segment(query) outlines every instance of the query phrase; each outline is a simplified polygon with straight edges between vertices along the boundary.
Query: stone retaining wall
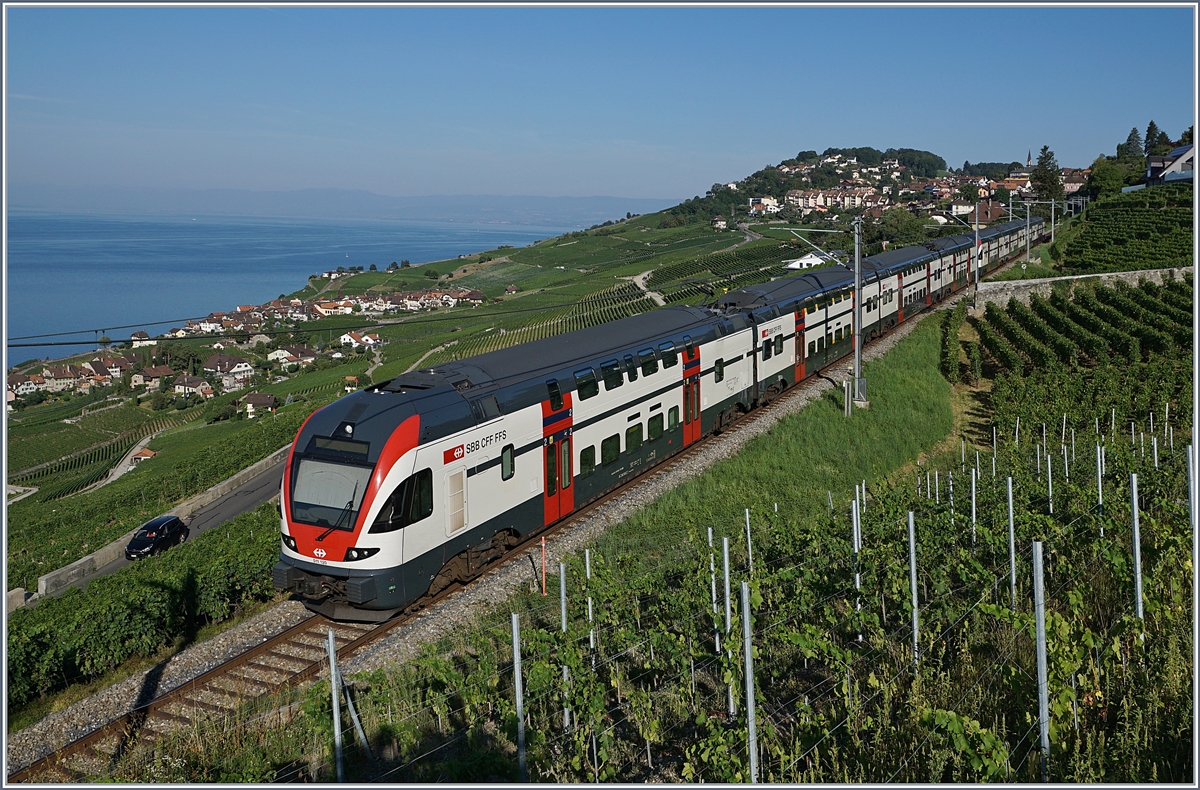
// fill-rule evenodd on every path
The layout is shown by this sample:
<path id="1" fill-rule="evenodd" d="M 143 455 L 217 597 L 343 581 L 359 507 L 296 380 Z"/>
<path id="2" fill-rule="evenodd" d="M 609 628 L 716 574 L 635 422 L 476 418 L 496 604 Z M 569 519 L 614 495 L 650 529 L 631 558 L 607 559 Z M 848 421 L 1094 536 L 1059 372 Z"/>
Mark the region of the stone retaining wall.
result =
<path id="1" fill-rule="evenodd" d="M 1076 283 L 1083 280 L 1098 280 L 1102 281 L 1123 280 L 1135 286 L 1141 278 L 1160 284 L 1167 278 L 1183 279 L 1192 275 L 1193 266 L 1181 268 L 1143 270 L 1092 275 L 1081 275 L 1041 279 L 1006 281 L 985 281 L 980 283 L 977 313 L 982 311 L 982 306 L 991 301 L 1005 306 L 1012 297 L 1028 305 L 1031 293 L 1037 293 L 1041 296 L 1048 297 L 1055 286 L 1060 287 L 1064 284 L 1073 289 Z"/>
<path id="2" fill-rule="evenodd" d="M 122 557 L 125 547 L 136 531 L 135 529 L 113 542 L 65 567 L 38 577 L 37 597 L 54 596 L 60 594 L 73 583 L 88 577 L 97 570 Z M 182 503 L 165 514 L 184 517 L 224 496 L 273 465 L 285 459 L 290 448 L 290 443 L 275 453 Z M 24 599 L 17 606 L 23 606 L 29 599 Z M 9 606 L 14 607 L 10 593 Z"/>

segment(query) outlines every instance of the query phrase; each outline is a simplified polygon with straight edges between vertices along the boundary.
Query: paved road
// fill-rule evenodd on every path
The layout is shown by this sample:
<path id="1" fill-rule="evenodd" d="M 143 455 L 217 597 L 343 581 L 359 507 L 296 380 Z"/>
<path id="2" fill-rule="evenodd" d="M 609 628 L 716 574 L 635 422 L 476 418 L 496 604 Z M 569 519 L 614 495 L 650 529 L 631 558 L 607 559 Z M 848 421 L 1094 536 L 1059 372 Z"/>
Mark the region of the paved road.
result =
<path id="1" fill-rule="evenodd" d="M 189 540 L 209 530 L 220 526 L 242 514 L 253 510 L 279 493 L 283 470 L 286 464 L 286 459 L 269 468 L 225 496 L 196 511 L 188 522 Z M 97 570 L 92 574 L 73 583 L 68 587 L 85 588 L 92 579 L 111 574 L 133 563 L 122 556 Z M 36 605 L 36 599 L 30 603 Z"/>

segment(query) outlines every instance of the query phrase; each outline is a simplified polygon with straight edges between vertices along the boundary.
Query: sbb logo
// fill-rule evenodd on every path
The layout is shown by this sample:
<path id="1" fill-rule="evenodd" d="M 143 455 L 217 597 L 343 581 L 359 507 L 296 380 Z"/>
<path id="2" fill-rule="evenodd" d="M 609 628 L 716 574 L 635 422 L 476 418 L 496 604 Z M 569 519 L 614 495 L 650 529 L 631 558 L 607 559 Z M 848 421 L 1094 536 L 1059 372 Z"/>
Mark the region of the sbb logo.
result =
<path id="1" fill-rule="evenodd" d="M 448 464 L 463 458 L 465 454 L 465 446 L 461 444 L 453 448 L 444 451 L 443 458 L 443 463 Z"/>
<path id="2" fill-rule="evenodd" d="M 326 551 L 321 548 L 317 548 L 313 551 L 314 557 L 322 558 L 326 556 Z"/>

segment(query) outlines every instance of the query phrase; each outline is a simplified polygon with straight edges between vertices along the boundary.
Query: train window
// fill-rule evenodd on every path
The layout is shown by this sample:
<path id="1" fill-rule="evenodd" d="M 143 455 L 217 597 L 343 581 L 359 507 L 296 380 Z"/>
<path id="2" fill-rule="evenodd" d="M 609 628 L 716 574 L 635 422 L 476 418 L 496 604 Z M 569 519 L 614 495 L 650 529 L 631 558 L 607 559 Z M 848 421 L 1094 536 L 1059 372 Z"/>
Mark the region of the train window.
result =
<path id="1" fill-rule="evenodd" d="M 718 360 L 714 362 L 714 382 L 719 382 L 723 380 L 724 376 L 724 360 Z"/>
<path id="2" fill-rule="evenodd" d="M 545 474 L 546 478 L 545 487 L 545 492 L 547 496 L 551 496 L 555 494 L 557 490 L 558 449 L 555 443 L 551 439 L 546 446 L 545 467 Z"/>
<path id="3" fill-rule="evenodd" d="M 661 437 L 664 431 L 663 428 L 664 423 L 662 413 L 650 417 L 647 424 L 647 433 L 649 441 L 654 441 Z"/>
<path id="4" fill-rule="evenodd" d="M 816 353 L 816 341 L 809 341 L 808 346 L 808 355 L 810 357 Z"/>
<path id="5" fill-rule="evenodd" d="M 814 313 L 816 309 L 816 303 L 808 303 L 804 309 L 806 314 L 810 315 Z"/>
<path id="6" fill-rule="evenodd" d="M 595 396 L 599 391 L 598 383 L 593 369 L 587 367 L 587 369 L 576 371 L 574 375 L 576 380 L 576 391 L 581 401 Z"/>
<path id="7" fill-rule="evenodd" d="M 763 362 L 771 359 L 773 347 L 771 339 L 764 339 L 762 345 L 762 352 Z"/>
<path id="8" fill-rule="evenodd" d="M 601 465 L 604 466 L 610 465 L 618 460 L 620 455 L 620 434 L 615 434 L 603 440 L 601 444 Z"/>
<path id="9" fill-rule="evenodd" d="M 817 349 L 818 353 L 824 350 L 826 345 L 826 336 L 820 336 L 817 340 Z"/>
<path id="10" fill-rule="evenodd" d="M 595 467 L 595 446 L 590 446 L 581 450 L 580 459 L 580 477 L 587 477 L 594 473 Z"/>
<path id="11" fill-rule="evenodd" d="M 687 358 L 690 359 L 694 352 L 694 345 L 690 337 L 690 336 L 685 335 L 683 339 Z"/>
<path id="12" fill-rule="evenodd" d="M 486 421 L 500 416 L 500 412 L 497 400 L 495 396 L 487 396 L 473 401 L 472 402 L 472 409 L 477 419 Z"/>
<path id="13" fill-rule="evenodd" d="M 369 533 L 383 533 L 392 531 L 422 520 L 432 514 L 433 495 L 432 490 L 432 469 L 424 469 L 409 477 L 399 485 L 385 503 L 370 529 Z"/>
<path id="14" fill-rule="evenodd" d="M 775 336 L 774 343 L 774 354 L 779 355 L 783 353 L 784 342 L 784 338 L 782 334 Z"/>
<path id="15" fill-rule="evenodd" d="M 637 365 L 633 356 L 631 355 L 625 355 L 624 359 L 625 365 L 629 380 L 631 383 L 637 380 L 638 376 L 638 372 Z"/>
<path id="16" fill-rule="evenodd" d="M 643 436 L 643 428 L 640 423 L 629 427 L 626 431 L 626 454 L 631 454 L 639 450 L 642 444 Z"/>
<path id="17" fill-rule="evenodd" d="M 612 390 L 620 386 L 624 383 L 621 371 L 620 364 L 617 360 L 612 360 L 601 363 L 601 376 L 604 381 L 606 391 Z"/>
<path id="18" fill-rule="evenodd" d="M 658 362 L 654 354 L 653 349 L 647 348 L 638 352 L 639 360 L 641 364 L 641 370 L 643 375 L 648 376 L 657 372 L 658 368 Z"/>
<path id="19" fill-rule="evenodd" d="M 556 380 L 552 379 L 547 382 L 547 386 L 551 409 L 553 411 L 558 411 L 563 407 L 564 401 L 558 384 Z"/>
<path id="20" fill-rule="evenodd" d="M 508 480 L 512 478 L 515 472 L 514 446 L 510 444 L 504 447 L 501 454 L 501 472 L 502 480 Z"/>
<path id="21" fill-rule="evenodd" d="M 572 455 L 571 451 L 572 443 L 571 438 L 567 437 L 560 442 L 561 450 L 561 488 L 565 490 L 570 487 L 573 475 L 572 466 Z"/>
<path id="22" fill-rule="evenodd" d="M 837 327 L 834 333 L 833 342 L 841 342 L 843 338 L 843 330 L 841 327 Z"/>
<path id="23" fill-rule="evenodd" d="M 659 349 L 659 355 L 661 359 L 663 368 L 669 368 L 677 365 L 677 353 L 674 344 L 670 342 L 665 342 L 660 344 Z"/>
<path id="24" fill-rule="evenodd" d="M 679 426 L 679 422 L 680 410 L 678 406 L 673 406 L 668 412 L 668 430 L 676 430 Z"/>

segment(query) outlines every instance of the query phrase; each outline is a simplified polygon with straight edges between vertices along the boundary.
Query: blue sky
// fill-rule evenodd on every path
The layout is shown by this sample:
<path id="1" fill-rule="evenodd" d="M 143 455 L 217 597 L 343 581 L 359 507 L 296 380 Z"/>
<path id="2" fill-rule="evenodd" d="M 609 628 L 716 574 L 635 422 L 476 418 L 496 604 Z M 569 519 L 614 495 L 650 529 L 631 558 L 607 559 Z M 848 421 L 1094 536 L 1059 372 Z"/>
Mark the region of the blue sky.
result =
<path id="1" fill-rule="evenodd" d="M 17 8 L 7 7 L 7 177 L 14 182 L 90 187 L 293 189 L 328 187 L 364 189 L 388 195 L 507 194 L 679 198 L 703 193 L 711 183 L 739 178 L 804 150 L 840 146 L 910 147 L 931 150 L 951 163 L 1020 159 L 1048 144 L 1063 166 L 1085 166 L 1152 119 L 1176 139 L 1194 116 L 1193 10 L 1189 8 L 101 8 Z"/>

